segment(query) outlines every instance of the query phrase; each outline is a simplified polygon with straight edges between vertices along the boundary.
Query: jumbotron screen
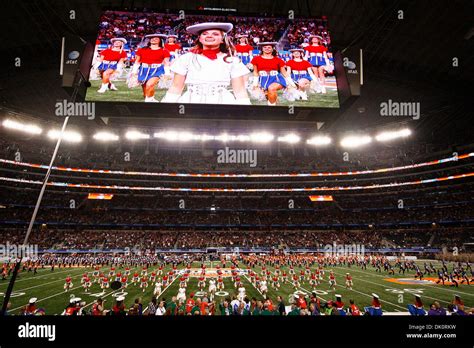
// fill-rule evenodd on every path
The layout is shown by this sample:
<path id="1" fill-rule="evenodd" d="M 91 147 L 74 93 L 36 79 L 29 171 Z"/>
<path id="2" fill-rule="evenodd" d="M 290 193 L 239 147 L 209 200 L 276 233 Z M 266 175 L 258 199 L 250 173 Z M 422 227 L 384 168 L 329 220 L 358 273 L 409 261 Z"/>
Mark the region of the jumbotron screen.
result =
<path id="1" fill-rule="evenodd" d="M 339 103 L 330 36 L 325 18 L 299 19 L 231 15 L 177 14 L 150 12 L 105 11 L 101 16 L 90 76 L 91 87 L 87 91 L 86 101 L 165 103 L 183 104 L 289 106 L 319 108 L 339 108 Z"/>

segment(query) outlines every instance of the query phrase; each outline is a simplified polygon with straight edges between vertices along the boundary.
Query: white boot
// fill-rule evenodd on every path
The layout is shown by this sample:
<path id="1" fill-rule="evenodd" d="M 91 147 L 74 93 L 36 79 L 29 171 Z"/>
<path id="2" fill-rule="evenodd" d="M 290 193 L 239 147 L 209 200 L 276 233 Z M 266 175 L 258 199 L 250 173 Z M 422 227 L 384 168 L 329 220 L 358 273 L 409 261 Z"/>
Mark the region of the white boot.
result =
<path id="1" fill-rule="evenodd" d="M 267 101 L 267 104 L 270 106 L 276 106 L 276 102 L 274 103 L 269 102 L 271 101 Z"/>
<path id="2" fill-rule="evenodd" d="M 106 92 L 108 88 L 108 84 L 106 83 L 102 83 L 101 87 L 98 91 L 98 93 L 104 93 Z"/>
<path id="3" fill-rule="evenodd" d="M 145 97 L 145 102 L 149 102 L 158 103 L 159 101 L 154 98 L 154 96 L 150 97 Z"/>
<path id="4" fill-rule="evenodd" d="M 322 83 L 321 86 L 321 92 L 322 94 L 326 94 L 326 89 L 324 85 Z"/>
<path id="5" fill-rule="evenodd" d="M 308 100 L 308 97 L 306 91 L 300 91 L 301 100 L 306 101 Z"/>
<path id="6" fill-rule="evenodd" d="M 114 84 L 112 83 L 109 84 L 109 89 L 115 91 L 117 91 L 118 90 Z"/>

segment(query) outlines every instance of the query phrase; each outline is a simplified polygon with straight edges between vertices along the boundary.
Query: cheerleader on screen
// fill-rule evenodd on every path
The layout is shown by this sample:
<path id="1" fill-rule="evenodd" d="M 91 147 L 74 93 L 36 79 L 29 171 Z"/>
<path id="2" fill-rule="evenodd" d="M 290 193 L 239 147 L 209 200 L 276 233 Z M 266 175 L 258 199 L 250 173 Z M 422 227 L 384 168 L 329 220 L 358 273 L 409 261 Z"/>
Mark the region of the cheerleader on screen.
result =
<path id="1" fill-rule="evenodd" d="M 179 56 L 180 51 L 183 47 L 177 42 L 178 36 L 173 34 L 172 35 L 168 35 L 167 40 L 167 41 L 164 46 L 164 47 L 170 54 L 170 62 L 171 62 Z"/>
<path id="2" fill-rule="evenodd" d="M 275 48 L 276 42 L 263 42 L 258 44 L 261 48 L 261 55 L 253 58 L 251 62 L 254 68 L 253 75 L 254 73 L 253 90 L 261 88 L 265 93 L 268 105 L 275 106 L 277 102 L 278 90 L 282 90 L 288 86 L 295 87 L 294 82 L 286 76 L 287 72 L 284 61 L 276 56 L 276 50 Z"/>
<path id="3" fill-rule="evenodd" d="M 108 49 L 103 50 L 100 54 L 99 60 L 95 63 L 94 68 L 99 70 L 99 73 L 101 77 L 102 84 L 97 93 L 105 93 L 109 89 L 115 91 L 118 89 L 115 86 L 111 81 L 111 78 L 114 74 L 119 76 L 123 73 L 124 63 L 127 57 L 124 47 L 127 42 L 125 38 L 111 38 L 112 47 Z"/>
<path id="4" fill-rule="evenodd" d="M 250 72 L 235 54 L 235 50 L 227 34 L 233 29 L 232 23 L 221 23 L 216 22 L 196 24 L 186 28 L 187 32 L 198 37 L 195 46 L 188 52 L 176 58 L 170 68 L 174 75 L 172 85 L 161 102 L 221 104 L 251 104 L 245 86 L 244 76 Z M 184 87 L 186 87 L 186 92 L 182 94 Z"/>
<path id="5" fill-rule="evenodd" d="M 253 57 L 252 54 L 253 48 L 248 42 L 248 35 L 237 35 L 236 38 L 238 42 L 235 46 L 236 51 L 237 55 L 245 66 L 249 67 L 249 63 L 250 63 Z"/>
<path id="6" fill-rule="evenodd" d="M 159 102 L 154 97 L 155 91 L 155 87 L 164 74 L 170 75 L 168 70 L 170 54 L 167 50 L 163 48 L 163 40 L 167 36 L 162 34 L 151 34 L 144 37 L 149 40 L 148 47 L 140 49 L 136 52 L 136 56 L 135 63 L 132 69 L 132 76 L 136 77 L 142 88 L 145 102 Z M 133 85 L 129 84 L 129 88 Z"/>
<path id="7" fill-rule="evenodd" d="M 313 68 L 314 75 L 318 78 L 321 85 L 321 93 L 326 94 L 324 67 L 330 65 L 327 54 L 327 49 L 322 43 L 322 37 L 317 35 L 313 35 L 309 37 L 310 41 L 310 44 L 304 48 L 306 52 L 306 59 L 312 64 Z"/>
<path id="8" fill-rule="evenodd" d="M 290 50 L 292 58 L 287 63 L 286 61 L 287 70 L 291 73 L 291 77 L 297 86 L 297 93 L 299 97 L 303 100 L 308 100 L 308 96 L 307 93 L 310 87 L 310 83 L 315 80 L 315 76 L 312 70 L 312 64 L 302 58 L 305 50 L 296 48 L 298 49 L 292 49 Z"/>

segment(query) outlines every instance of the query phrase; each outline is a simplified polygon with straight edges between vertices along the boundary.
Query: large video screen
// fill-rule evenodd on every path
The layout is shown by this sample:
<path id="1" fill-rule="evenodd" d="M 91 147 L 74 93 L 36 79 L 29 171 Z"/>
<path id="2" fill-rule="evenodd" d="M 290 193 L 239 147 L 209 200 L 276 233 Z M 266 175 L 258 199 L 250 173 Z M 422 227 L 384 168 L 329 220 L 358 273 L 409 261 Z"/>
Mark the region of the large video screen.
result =
<path id="1" fill-rule="evenodd" d="M 339 108 L 339 103 L 330 35 L 325 18 L 299 19 L 230 15 L 171 14 L 167 13 L 106 11 L 101 16 L 90 76 L 91 85 L 86 94 L 86 101 L 157 103 L 287 106 L 318 108 Z"/>

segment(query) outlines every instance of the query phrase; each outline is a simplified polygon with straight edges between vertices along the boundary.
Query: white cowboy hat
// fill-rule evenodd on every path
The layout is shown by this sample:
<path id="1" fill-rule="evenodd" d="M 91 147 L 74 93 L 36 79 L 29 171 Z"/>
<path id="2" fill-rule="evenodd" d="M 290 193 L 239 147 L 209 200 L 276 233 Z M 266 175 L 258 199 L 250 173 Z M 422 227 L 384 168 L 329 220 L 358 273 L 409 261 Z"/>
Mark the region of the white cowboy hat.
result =
<path id="1" fill-rule="evenodd" d="M 145 39 L 146 38 L 150 39 L 154 37 L 165 38 L 168 36 L 164 34 L 154 33 L 156 34 L 151 34 L 145 35 Z"/>
<path id="2" fill-rule="evenodd" d="M 372 292 L 372 296 L 375 298 L 379 299 L 379 296 L 377 294 L 373 293 Z"/>
<path id="3" fill-rule="evenodd" d="M 37 298 L 33 297 L 34 298 L 30 298 L 29 303 L 30 304 L 36 303 L 37 302 Z"/>
<path id="4" fill-rule="evenodd" d="M 192 34 L 198 35 L 201 32 L 205 30 L 214 29 L 218 29 L 223 31 L 226 33 L 230 32 L 233 28 L 233 24 L 231 23 L 217 22 L 205 22 L 207 23 L 202 23 L 189 26 L 186 29 L 186 31 Z"/>
<path id="5" fill-rule="evenodd" d="M 128 41 L 124 38 L 113 38 L 110 40 L 112 44 L 113 43 L 116 41 L 120 41 L 124 44 L 128 43 L 126 42 Z"/>
<path id="6" fill-rule="evenodd" d="M 276 42 L 259 42 L 258 45 L 261 46 L 265 46 L 269 45 L 273 46 L 279 44 Z"/>
<path id="7" fill-rule="evenodd" d="M 166 37 L 171 38 L 176 38 L 177 40 L 178 36 L 179 35 L 171 34 Z"/>

